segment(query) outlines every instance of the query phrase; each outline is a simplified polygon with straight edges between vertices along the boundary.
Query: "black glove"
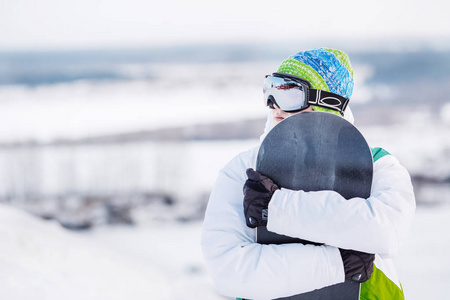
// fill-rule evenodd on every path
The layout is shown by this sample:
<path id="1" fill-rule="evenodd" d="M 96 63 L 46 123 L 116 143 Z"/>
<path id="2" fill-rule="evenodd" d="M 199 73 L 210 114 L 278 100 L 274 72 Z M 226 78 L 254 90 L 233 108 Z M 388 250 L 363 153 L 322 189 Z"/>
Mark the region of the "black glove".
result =
<path id="1" fill-rule="evenodd" d="M 243 207 L 244 205 L 244 212 L 247 226 L 253 228 L 267 224 L 267 208 L 273 194 L 279 187 L 269 178 L 250 168 L 245 171 L 246 172 L 248 179 L 245 183 L 243 188 L 244 198 Z"/>
<path id="2" fill-rule="evenodd" d="M 358 282 L 363 282 L 367 281 L 370 277 L 373 271 L 373 263 L 376 255 L 352 250 L 339 249 L 343 261 L 345 274 L 345 278 L 348 280 L 352 280 Z"/>

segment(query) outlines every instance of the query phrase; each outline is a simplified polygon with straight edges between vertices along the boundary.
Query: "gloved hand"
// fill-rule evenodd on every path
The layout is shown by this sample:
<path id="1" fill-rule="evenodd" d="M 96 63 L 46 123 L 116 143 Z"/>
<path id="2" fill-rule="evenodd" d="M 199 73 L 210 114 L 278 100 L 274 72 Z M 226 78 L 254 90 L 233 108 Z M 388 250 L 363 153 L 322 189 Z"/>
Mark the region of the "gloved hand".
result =
<path id="1" fill-rule="evenodd" d="M 244 212 L 247 226 L 253 228 L 267 224 L 267 208 L 273 194 L 279 187 L 269 178 L 250 168 L 246 170 L 246 172 L 248 179 L 245 183 L 243 188 L 244 198 L 243 207 L 244 205 Z"/>
<path id="2" fill-rule="evenodd" d="M 373 263 L 376 255 L 372 254 L 366 253 L 353 250 L 339 249 L 344 265 L 345 277 L 348 280 L 352 280 L 361 283 L 367 281 L 370 277 L 373 271 Z"/>

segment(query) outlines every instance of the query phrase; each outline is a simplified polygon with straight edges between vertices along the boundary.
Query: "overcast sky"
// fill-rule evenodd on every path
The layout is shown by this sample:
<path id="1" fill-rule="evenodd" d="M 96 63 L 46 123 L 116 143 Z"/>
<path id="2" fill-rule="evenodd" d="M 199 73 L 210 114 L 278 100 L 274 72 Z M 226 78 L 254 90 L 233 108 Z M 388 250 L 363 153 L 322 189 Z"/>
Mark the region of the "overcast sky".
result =
<path id="1" fill-rule="evenodd" d="M 229 42 L 280 41 L 324 38 L 361 39 L 372 39 L 405 37 L 415 39 L 424 37 L 442 39 L 450 37 L 450 22 L 448 18 L 450 2 L 446 0 L 384 0 L 372 1 L 350 0 L 316 0 L 304 1 L 298 0 L 270 1 L 262 0 L 256 1 L 234 0 L 221 1 L 205 0 L 69 0 L 1 0 L 0 5 L 0 50 L 20 50 L 66 48 L 89 48 L 126 46 L 125 47 L 217 42 Z"/>

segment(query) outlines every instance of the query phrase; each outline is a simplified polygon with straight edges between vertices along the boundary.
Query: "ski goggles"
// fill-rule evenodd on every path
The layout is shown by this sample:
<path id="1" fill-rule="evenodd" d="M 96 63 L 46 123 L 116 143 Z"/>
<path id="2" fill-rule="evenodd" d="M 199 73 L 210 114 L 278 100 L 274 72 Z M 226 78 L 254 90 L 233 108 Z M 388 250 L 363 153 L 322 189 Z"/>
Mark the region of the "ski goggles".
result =
<path id="1" fill-rule="evenodd" d="M 312 105 L 330 109 L 337 111 L 342 115 L 349 102 L 349 99 L 336 94 L 321 90 L 311 89 L 311 85 L 308 81 L 289 74 L 279 73 L 274 73 L 271 75 L 267 75 L 263 87 L 264 101 L 266 106 L 273 108 L 274 104 L 284 111 L 289 112 L 298 112 Z"/>

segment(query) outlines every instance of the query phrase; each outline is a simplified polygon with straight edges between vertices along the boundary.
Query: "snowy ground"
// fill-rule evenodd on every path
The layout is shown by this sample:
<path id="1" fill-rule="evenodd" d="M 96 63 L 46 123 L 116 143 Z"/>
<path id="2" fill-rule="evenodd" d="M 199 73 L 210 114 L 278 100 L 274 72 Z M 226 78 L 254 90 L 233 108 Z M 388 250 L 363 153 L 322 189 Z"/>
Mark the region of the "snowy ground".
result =
<path id="1" fill-rule="evenodd" d="M 52 221 L 44 221 L 19 210 L 1 205 L 0 210 L 0 225 L 1 245 L 0 260 L 0 298 L 24 300 L 33 299 L 166 299 L 226 299 L 217 295 L 205 268 L 199 243 L 201 223 L 175 223 L 138 225 L 134 227 L 123 226 L 98 228 L 92 231 L 78 233 L 65 230 Z M 408 300 L 431 299 L 445 299 L 448 293 L 446 289 L 450 281 L 450 258 L 446 253 L 450 247 L 450 237 L 443 232 L 450 224 L 450 205 L 437 207 L 419 207 L 409 238 L 397 262 L 398 270 Z"/>
<path id="2" fill-rule="evenodd" d="M 1 238 L 0 267 L 0 299 L 16 299 L 20 300 L 33 299 L 203 299 L 222 299 L 215 292 L 203 264 L 199 242 L 200 224 L 174 224 L 139 227 L 105 227 L 91 232 L 75 233 L 63 229 L 55 222 L 42 220 L 23 212 L 10 207 L 0 206 L 0 232 Z"/>
<path id="3" fill-rule="evenodd" d="M 445 206 L 427 207 L 419 207 L 416 212 L 415 219 L 409 237 L 400 254 L 397 264 L 398 272 L 405 292 L 405 296 L 407 300 L 432 299 L 448 299 L 448 287 L 450 283 L 450 257 L 447 250 L 450 249 L 450 237 L 447 231 L 450 225 L 450 205 Z"/>

